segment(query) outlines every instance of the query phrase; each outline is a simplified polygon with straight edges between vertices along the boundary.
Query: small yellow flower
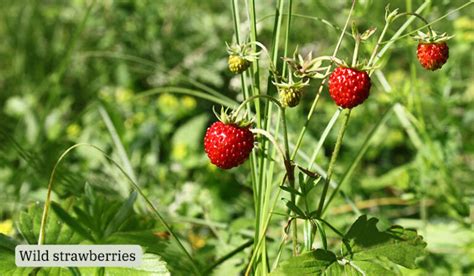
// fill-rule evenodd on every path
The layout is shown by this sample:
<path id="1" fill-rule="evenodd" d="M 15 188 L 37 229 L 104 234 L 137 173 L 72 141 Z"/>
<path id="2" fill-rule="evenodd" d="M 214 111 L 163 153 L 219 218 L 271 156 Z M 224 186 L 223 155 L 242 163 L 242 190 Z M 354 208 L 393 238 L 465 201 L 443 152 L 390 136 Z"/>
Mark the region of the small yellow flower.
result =
<path id="1" fill-rule="evenodd" d="M 193 110 L 196 106 L 197 105 L 196 100 L 192 97 L 188 96 L 184 96 L 183 98 L 182 96 L 181 102 L 184 108 L 189 110 Z"/>
<path id="2" fill-rule="evenodd" d="M 66 130 L 67 137 L 70 139 L 74 139 L 78 137 L 81 131 L 81 127 L 78 124 L 74 123 L 70 125 L 69 125 Z"/>
<path id="3" fill-rule="evenodd" d="M 13 223 L 11 219 L 10 219 L 0 222 L 0 233 L 9 236 L 13 235 Z"/>
<path id="4" fill-rule="evenodd" d="M 171 110 L 175 111 L 175 110 L 179 105 L 178 99 L 174 96 L 170 94 L 163 94 L 158 98 L 157 103 L 158 107 L 162 109 Z"/>
<path id="5" fill-rule="evenodd" d="M 186 144 L 179 143 L 175 145 L 174 146 L 172 152 L 172 157 L 176 160 L 182 160 L 187 156 L 188 150 Z"/>
<path id="6" fill-rule="evenodd" d="M 192 247 L 195 249 L 199 249 L 205 246 L 206 245 L 206 241 L 199 235 L 195 234 L 192 232 L 191 232 L 188 237 Z"/>
<path id="7" fill-rule="evenodd" d="M 133 122 L 136 124 L 142 124 L 145 120 L 145 113 L 143 112 L 137 112 L 133 117 Z"/>
<path id="8" fill-rule="evenodd" d="M 116 89 L 115 94 L 116 101 L 121 104 L 129 103 L 133 96 L 133 91 L 132 91 L 129 89 L 120 87 Z"/>
<path id="9" fill-rule="evenodd" d="M 98 95 L 100 99 L 106 101 L 110 101 L 112 97 L 111 97 L 109 89 L 105 88 L 99 91 Z"/>

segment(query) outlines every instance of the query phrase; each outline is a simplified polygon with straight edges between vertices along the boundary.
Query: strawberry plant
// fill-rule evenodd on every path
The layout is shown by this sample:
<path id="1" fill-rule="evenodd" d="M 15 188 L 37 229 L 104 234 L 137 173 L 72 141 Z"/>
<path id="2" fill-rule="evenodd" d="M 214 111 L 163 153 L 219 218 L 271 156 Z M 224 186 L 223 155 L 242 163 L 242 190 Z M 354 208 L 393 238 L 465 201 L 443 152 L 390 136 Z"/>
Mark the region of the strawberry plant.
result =
<path id="1" fill-rule="evenodd" d="M 467 15 L 473 1 L 392 1 L 387 7 L 383 1 L 278 1 L 232 0 L 224 2 L 182 0 L 142 1 L 91 1 L 23 5 L 22 1 L 7 1 L 2 15 L 6 24 L 0 26 L 0 55 L 7 64 L 0 67 L 1 110 L 0 153 L 0 275 L 414 275 L 459 275 L 472 273 L 472 181 L 472 77 L 469 73 L 473 30 Z M 144 249 L 143 265 L 131 268 L 17 268 L 14 261 L 16 244 L 138 244 Z"/>

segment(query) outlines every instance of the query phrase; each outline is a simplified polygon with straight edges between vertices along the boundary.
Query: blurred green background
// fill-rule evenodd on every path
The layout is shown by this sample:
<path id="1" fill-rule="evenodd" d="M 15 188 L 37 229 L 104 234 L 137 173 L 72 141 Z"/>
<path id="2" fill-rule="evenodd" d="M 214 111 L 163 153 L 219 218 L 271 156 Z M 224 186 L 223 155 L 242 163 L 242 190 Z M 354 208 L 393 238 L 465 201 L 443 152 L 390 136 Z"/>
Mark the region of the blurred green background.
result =
<path id="1" fill-rule="evenodd" d="M 233 30 L 230 1 L 160 0 L 156 1 L 106 0 L 93 2 L 82 0 L 1 0 L 0 16 L 0 232 L 20 239 L 16 218 L 33 202 L 44 201 L 49 175 L 60 154 L 75 143 L 84 142 L 93 144 L 104 150 L 133 172 L 141 186 L 194 250 L 201 262 L 208 262 L 239 246 L 252 233 L 253 209 L 248 164 L 237 169 L 223 172 L 210 164 L 201 146 L 206 127 L 215 119 L 211 109 L 213 104 L 198 98 L 174 93 L 177 87 L 204 91 L 215 90 L 232 99 L 241 102 L 240 78 L 228 72 L 225 42 L 232 42 Z M 450 14 L 432 26 L 435 30 L 455 35 L 449 43 L 450 59 L 441 70 L 433 72 L 424 71 L 416 60 L 416 42 L 408 37 L 398 41 L 382 59 L 383 69 L 373 76 L 373 86 L 369 101 L 354 110 L 335 174 L 335 181 L 348 168 L 375 122 L 396 101 L 408 116 L 403 120 L 395 111 L 377 133 L 361 163 L 348 183 L 341 188 L 365 212 L 389 222 L 417 228 L 427 241 L 429 254 L 420 263 L 421 269 L 402 272 L 417 275 L 467 275 L 474 272 L 474 238 L 472 225 L 474 213 L 474 50 L 474 5 Z M 73 198 L 83 199 L 86 182 L 107 201 L 124 201 L 131 189 L 123 175 L 97 152 L 80 147 L 65 159 L 60 167 L 54 193 L 55 202 L 65 202 Z M 332 54 L 339 32 L 318 20 L 301 16 L 317 17 L 342 27 L 348 12 L 348 1 L 303 1 L 294 1 L 294 15 L 290 37 L 290 52 L 297 47 L 303 52 L 313 51 L 313 56 Z M 356 6 L 354 18 L 361 30 L 373 26 L 383 29 L 386 2 L 401 11 L 416 10 L 424 1 L 361 1 Z M 327 123 L 336 109 L 325 88 L 323 96 L 300 151 L 310 155 Z M 315 82 L 306 92 L 303 104 L 289 111 L 290 139 L 295 142 L 319 83 Z M 258 0 L 259 40 L 270 48 L 275 2 Z M 337 197 L 327 219 L 344 230 L 355 216 L 343 200 Z M 421 13 L 431 22 L 468 2 L 467 1 L 435 1 Z M 245 266 L 248 254 L 246 250 L 222 265 L 215 274 L 235 274 Z M 321 167 L 326 168 L 337 133 L 333 131 L 316 163 Z M 283 219 L 277 216 L 268 235 L 279 241 Z M 338 57 L 351 58 L 352 39 L 346 38 Z M 137 97 L 140 93 L 157 87 L 170 92 L 147 97 Z M 360 55 L 368 57 L 375 40 L 362 47 Z M 405 20 L 400 20 L 387 32 L 389 38 Z M 154 229 L 159 224 L 152 221 L 145 225 L 129 226 Z M 409 30 L 423 25 L 421 21 L 413 23 Z M 304 157 L 298 156 L 296 163 L 306 164 Z M 242 28 L 246 31 L 248 22 L 242 19 Z M 241 18 L 246 19 L 247 13 L 241 9 Z M 278 247 L 276 241 L 268 250 Z"/>

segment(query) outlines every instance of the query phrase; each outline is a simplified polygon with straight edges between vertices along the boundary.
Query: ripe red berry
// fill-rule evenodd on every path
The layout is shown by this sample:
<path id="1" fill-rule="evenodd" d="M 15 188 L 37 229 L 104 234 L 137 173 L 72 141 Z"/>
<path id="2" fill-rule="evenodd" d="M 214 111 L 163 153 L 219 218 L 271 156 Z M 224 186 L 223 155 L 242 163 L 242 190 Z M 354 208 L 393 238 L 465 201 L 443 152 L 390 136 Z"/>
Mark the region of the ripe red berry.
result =
<path id="1" fill-rule="evenodd" d="M 253 148 L 254 144 L 254 137 L 248 126 L 246 127 L 240 127 L 234 124 L 226 124 L 220 121 L 214 123 L 207 129 L 204 140 L 204 148 L 211 162 L 212 163 L 222 169 L 229 169 L 240 165 L 248 159 L 249 155 Z"/>
<path id="2" fill-rule="evenodd" d="M 449 57 L 449 49 L 446 42 L 433 43 L 427 43 L 419 42 L 417 49 L 417 56 L 420 63 L 425 69 L 433 71 L 441 68 L 447 61 Z"/>
<path id="3" fill-rule="evenodd" d="M 331 97 L 338 106 L 345 108 L 352 108 L 364 102 L 368 98 L 371 85 L 370 77 L 367 72 L 345 67 L 339 67 L 334 70 L 329 79 L 329 92 Z"/>

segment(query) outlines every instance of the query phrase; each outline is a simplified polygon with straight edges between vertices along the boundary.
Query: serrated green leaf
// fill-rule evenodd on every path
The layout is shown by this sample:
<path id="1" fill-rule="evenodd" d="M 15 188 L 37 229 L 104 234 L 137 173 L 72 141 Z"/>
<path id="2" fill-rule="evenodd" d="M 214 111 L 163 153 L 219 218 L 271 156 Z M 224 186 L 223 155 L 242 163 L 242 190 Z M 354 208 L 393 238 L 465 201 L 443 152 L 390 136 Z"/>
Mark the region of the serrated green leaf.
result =
<path id="1" fill-rule="evenodd" d="M 14 251 L 16 246 L 17 245 L 19 244 L 18 241 L 17 241 L 12 238 L 1 233 L 0 234 L 0 249 Z"/>
<path id="2" fill-rule="evenodd" d="M 28 275 L 34 268 L 17 267 L 15 263 L 15 246 L 19 244 L 19 242 L 7 236 L 0 234 L 0 275 L 11 276 L 15 276 Z"/>
<path id="3" fill-rule="evenodd" d="M 375 260 L 371 260 L 369 261 L 351 261 L 351 262 L 350 266 L 352 271 L 356 271 L 363 275 L 365 275 L 364 274 L 368 276 L 372 275 L 377 276 L 375 275 L 394 276 L 398 274 L 396 273 L 389 268 L 385 266 L 380 262 L 376 262 Z"/>
<path id="4" fill-rule="evenodd" d="M 54 212 L 49 212 L 45 229 L 45 244 L 77 244 L 83 239 L 66 224 L 60 221 Z M 19 225 L 19 229 L 28 244 L 37 244 L 39 233 L 43 208 L 43 204 L 34 204 L 28 208 L 28 211 L 20 213 Z"/>
<path id="5" fill-rule="evenodd" d="M 167 267 L 167 263 L 159 256 L 154 254 L 147 254 L 142 255 L 141 265 L 138 267 L 108 267 L 104 269 L 104 276 L 120 276 L 124 275 L 131 276 L 166 276 L 171 275 Z M 87 267 L 78 268 L 82 275 L 101 275 L 96 273 L 98 269 Z"/>
<path id="6" fill-rule="evenodd" d="M 159 255 L 167 264 L 168 269 L 172 272 L 173 275 L 192 275 L 193 273 L 191 264 L 188 259 L 177 246 L 175 242 L 172 240 L 164 238 L 160 238 L 156 235 L 156 231 L 147 230 L 149 231 L 125 232 L 118 232 L 111 235 L 105 242 L 108 244 L 121 244 L 128 243 L 137 244 L 143 247 L 144 251 L 147 253 L 151 253 Z"/>
<path id="7" fill-rule="evenodd" d="M 139 267 L 123 268 L 105 268 L 105 275 L 110 276 L 120 276 L 124 275 L 131 276 L 153 276 L 151 275 L 161 276 L 170 275 L 170 273 L 166 266 L 166 262 L 162 260 L 160 256 L 152 254 L 144 254 L 142 258 L 141 264 Z"/>
<path id="8" fill-rule="evenodd" d="M 115 232 L 117 232 L 133 211 L 133 205 L 137 197 L 137 192 L 133 191 L 130 195 L 128 199 L 124 202 L 120 208 L 111 220 L 107 226 L 105 230 L 105 236 L 109 236 L 111 234 Z"/>
<path id="9" fill-rule="evenodd" d="M 0 275 L 5 276 L 19 276 L 28 275 L 33 269 L 34 268 L 22 267 L 17 267 L 15 263 L 15 255 L 14 251 L 11 251 L 0 248 Z"/>
<path id="10" fill-rule="evenodd" d="M 45 267 L 41 268 L 37 268 L 39 269 L 37 273 L 36 272 L 36 276 L 74 276 L 73 272 L 69 268 L 57 267 Z"/>
<path id="11" fill-rule="evenodd" d="M 85 229 L 76 219 L 71 216 L 58 204 L 54 202 L 51 203 L 51 208 L 59 218 L 71 228 L 84 238 L 87 239 L 91 241 L 95 241 L 95 240 L 88 230 Z"/>
<path id="12" fill-rule="evenodd" d="M 379 263 L 366 261 L 356 261 L 346 262 L 340 261 L 342 262 L 335 262 L 328 267 L 321 275 L 333 276 L 337 275 L 348 276 L 372 276 L 393 276 L 398 274 L 393 271 Z"/>
<path id="13" fill-rule="evenodd" d="M 337 261 L 335 254 L 330 251 L 328 251 L 321 249 L 317 249 L 317 250 L 293 257 L 281 263 L 279 267 L 269 275 L 275 276 L 292 275 L 290 276 L 301 275 L 318 275 L 325 271 L 328 266 Z"/>
<path id="14" fill-rule="evenodd" d="M 391 226 L 388 230 L 381 232 L 376 225 L 379 220 L 375 218 L 367 219 L 367 216 L 363 215 L 353 224 L 345 236 L 345 239 L 349 241 L 351 246 L 353 255 L 352 260 L 361 261 L 368 261 L 381 258 L 386 258 L 392 262 L 410 268 L 416 268 L 415 260 L 425 254 L 426 243 L 424 242 L 422 237 L 417 234 L 416 230 L 406 229 L 400 226 Z"/>

